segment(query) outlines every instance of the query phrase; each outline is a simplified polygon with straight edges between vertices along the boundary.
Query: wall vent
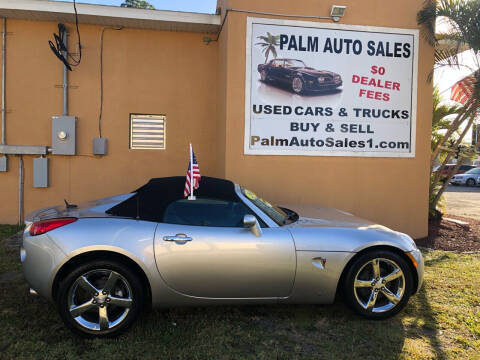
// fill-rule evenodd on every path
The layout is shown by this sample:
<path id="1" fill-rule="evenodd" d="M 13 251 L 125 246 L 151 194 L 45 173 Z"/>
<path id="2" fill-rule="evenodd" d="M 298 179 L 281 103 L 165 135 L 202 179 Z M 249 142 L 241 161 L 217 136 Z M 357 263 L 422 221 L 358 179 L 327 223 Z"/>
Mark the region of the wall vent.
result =
<path id="1" fill-rule="evenodd" d="M 130 149 L 143 149 L 164 150 L 166 137 L 165 134 L 165 126 L 166 118 L 162 115 L 154 115 L 132 114 L 130 116 Z"/>

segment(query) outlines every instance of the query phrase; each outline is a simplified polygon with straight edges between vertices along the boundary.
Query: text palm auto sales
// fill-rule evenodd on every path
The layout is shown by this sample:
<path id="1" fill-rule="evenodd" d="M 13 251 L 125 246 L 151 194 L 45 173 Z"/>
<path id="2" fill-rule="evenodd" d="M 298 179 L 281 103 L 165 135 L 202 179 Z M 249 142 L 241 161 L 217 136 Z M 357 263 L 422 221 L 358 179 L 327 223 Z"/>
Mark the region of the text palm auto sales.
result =
<path id="1" fill-rule="evenodd" d="M 366 46 L 366 54 L 370 56 L 397 57 L 409 58 L 411 55 L 411 43 L 380 41 L 376 42 L 370 39 Z M 362 54 L 364 48 L 363 41 L 345 38 L 334 38 L 326 37 L 323 47 L 323 53 L 350 54 L 358 55 Z M 280 49 L 309 52 L 319 52 L 319 37 L 313 36 L 301 36 L 280 34 Z"/>

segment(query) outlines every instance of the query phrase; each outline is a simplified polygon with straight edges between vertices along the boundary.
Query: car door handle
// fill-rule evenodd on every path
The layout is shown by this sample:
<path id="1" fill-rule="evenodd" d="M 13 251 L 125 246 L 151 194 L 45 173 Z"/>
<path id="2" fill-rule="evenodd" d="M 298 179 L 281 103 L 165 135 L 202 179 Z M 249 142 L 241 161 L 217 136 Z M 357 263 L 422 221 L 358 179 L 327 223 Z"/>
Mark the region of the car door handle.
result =
<path id="1" fill-rule="evenodd" d="M 192 241 L 193 239 L 185 234 L 181 233 L 180 233 L 173 236 L 164 236 L 163 239 L 165 241 L 170 241 L 181 242 Z"/>

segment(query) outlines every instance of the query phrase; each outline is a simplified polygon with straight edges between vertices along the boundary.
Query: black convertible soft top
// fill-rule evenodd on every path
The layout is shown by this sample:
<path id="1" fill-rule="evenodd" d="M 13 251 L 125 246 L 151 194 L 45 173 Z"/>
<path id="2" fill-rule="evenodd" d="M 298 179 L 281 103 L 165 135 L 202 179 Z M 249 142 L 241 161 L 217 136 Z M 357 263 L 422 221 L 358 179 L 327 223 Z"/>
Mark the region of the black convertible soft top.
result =
<path id="1" fill-rule="evenodd" d="M 106 211 L 110 215 L 135 218 L 151 221 L 162 221 L 164 210 L 172 202 L 183 198 L 186 176 L 174 176 L 176 177 L 154 178 L 144 185 L 134 191 L 135 195 Z M 212 198 L 230 201 L 239 201 L 238 197 L 235 191 L 233 181 L 210 177 L 202 177 L 199 184 L 199 188 L 194 191 L 195 196 Z"/>

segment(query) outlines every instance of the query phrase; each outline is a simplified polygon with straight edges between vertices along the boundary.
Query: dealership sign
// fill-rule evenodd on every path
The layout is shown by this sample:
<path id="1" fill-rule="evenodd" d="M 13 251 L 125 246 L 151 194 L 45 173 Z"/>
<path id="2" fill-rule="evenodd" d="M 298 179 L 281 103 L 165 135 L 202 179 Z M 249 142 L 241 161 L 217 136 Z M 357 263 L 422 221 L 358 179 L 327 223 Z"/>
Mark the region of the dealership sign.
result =
<path id="1" fill-rule="evenodd" d="M 415 157 L 415 139 L 418 48 L 418 30 L 386 28 L 255 18 L 247 18 L 246 65 L 245 154 L 260 155 L 364 156 L 369 157 Z"/>

